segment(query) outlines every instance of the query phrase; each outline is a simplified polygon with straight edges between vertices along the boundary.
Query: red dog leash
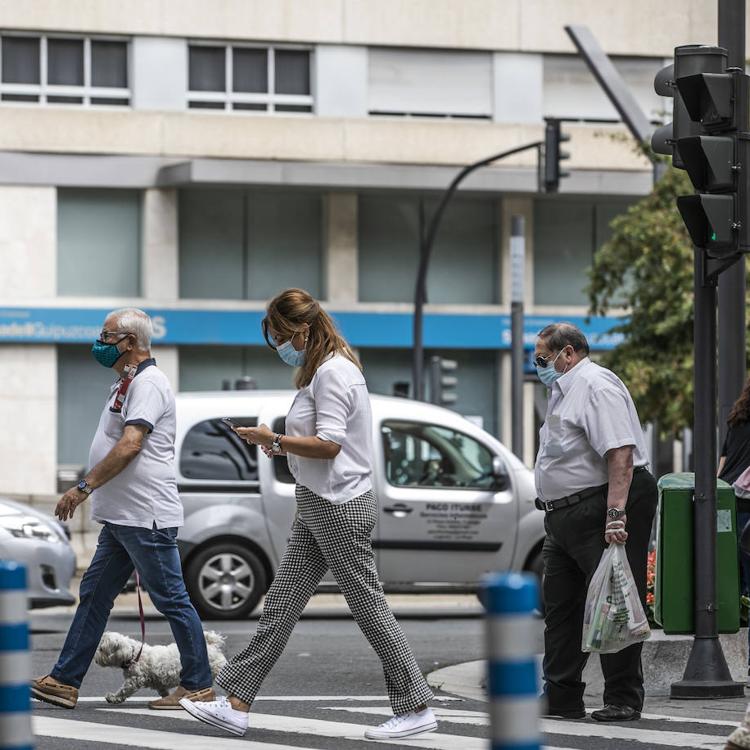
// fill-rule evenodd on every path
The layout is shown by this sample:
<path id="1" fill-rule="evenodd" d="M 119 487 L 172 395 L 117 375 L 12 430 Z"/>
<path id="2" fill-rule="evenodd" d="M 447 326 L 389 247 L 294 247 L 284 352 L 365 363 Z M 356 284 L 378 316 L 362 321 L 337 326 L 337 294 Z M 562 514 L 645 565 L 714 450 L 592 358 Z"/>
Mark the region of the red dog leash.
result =
<path id="1" fill-rule="evenodd" d="M 142 653 L 145 641 L 145 617 L 141 593 L 140 578 L 139 574 L 136 570 L 136 587 L 138 599 L 139 616 L 141 631 L 141 645 L 137 655 L 132 662 L 138 662 Z"/>

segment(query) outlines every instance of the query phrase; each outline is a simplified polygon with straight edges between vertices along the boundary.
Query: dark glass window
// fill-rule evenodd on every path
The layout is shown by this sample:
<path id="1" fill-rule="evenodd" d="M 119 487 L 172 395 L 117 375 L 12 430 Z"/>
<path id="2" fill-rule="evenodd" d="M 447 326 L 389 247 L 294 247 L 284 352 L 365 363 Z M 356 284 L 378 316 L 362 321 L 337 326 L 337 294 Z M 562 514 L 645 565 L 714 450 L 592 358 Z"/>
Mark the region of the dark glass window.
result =
<path id="1" fill-rule="evenodd" d="M 94 87 L 128 88 L 127 66 L 127 46 L 126 42 L 100 41 L 91 41 L 91 82 Z"/>
<path id="2" fill-rule="evenodd" d="M 383 425 L 382 430 L 387 482 L 395 486 L 412 487 L 493 489 L 496 483 L 492 469 L 493 455 L 490 450 L 473 438 L 451 429 L 426 423 L 388 422 Z"/>
<path id="3" fill-rule="evenodd" d="M 226 88 L 226 70 L 225 66 L 226 54 L 226 47 L 190 46 L 189 51 L 189 89 L 193 91 L 209 91 L 224 92 Z"/>
<path id="4" fill-rule="evenodd" d="M 210 419 L 194 425 L 187 434 L 181 448 L 180 461 L 180 472 L 185 478 L 208 480 L 258 482 L 257 448 L 240 439 L 227 424 L 218 419 Z M 257 420 L 240 417 L 236 418 L 244 425 L 257 425 Z"/>
<path id="5" fill-rule="evenodd" d="M 233 48 L 233 90 L 237 92 L 250 93 L 268 93 L 268 51 L 264 49 Z"/>
<path id="6" fill-rule="evenodd" d="M 295 480 L 291 473 L 286 456 L 274 456 L 273 460 L 274 466 L 274 473 L 277 481 L 287 484 L 295 484 Z M 285 418 L 282 417 L 275 420 L 272 427 L 274 433 L 285 435 Z"/>
<path id="7" fill-rule="evenodd" d="M 2 81 L 6 83 L 40 84 L 40 38 L 2 36 Z"/>
<path id="8" fill-rule="evenodd" d="M 83 40 L 59 39 L 49 39 L 47 45 L 47 79 L 49 84 L 56 85 L 82 86 L 84 82 L 84 45 Z"/>
<path id="9" fill-rule="evenodd" d="M 310 52 L 302 50 L 275 50 L 275 90 L 278 94 L 301 95 L 310 95 Z"/>

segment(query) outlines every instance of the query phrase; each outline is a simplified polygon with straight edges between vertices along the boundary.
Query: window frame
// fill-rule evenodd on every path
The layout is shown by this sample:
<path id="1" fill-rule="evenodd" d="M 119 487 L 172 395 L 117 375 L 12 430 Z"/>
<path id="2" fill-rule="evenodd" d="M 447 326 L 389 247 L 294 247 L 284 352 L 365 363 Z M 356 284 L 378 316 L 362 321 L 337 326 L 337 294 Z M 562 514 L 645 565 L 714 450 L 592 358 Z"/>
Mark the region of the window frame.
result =
<path id="1" fill-rule="evenodd" d="M 126 44 L 126 72 L 128 84 L 132 81 L 132 46 L 130 38 L 117 35 L 88 35 L 61 33 L 47 34 L 9 30 L 0 34 L 0 104 L 7 106 L 36 106 L 63 107 L 67 106 L 100 109 L 121 108 L 132 108 L 132 89 L 129 84 L 127 88 L 113 87 L 96 87 L 91 85 L 92 75 L 92 42 L 117 42 Z M 4 39 L 9 37 L 16 38 L 31 38 L 39 40 L 40 71 L 40 80 L 39 84 L 17 83 L 5 83 L 2 79 L 2 44 Z M 48 40 L 70 40 L 83 42 L 83 82 L 82 86 L 49 84 L 47 80 L 48 76 Z M 1 99 L 5 95 L 39 96 L 38 101 L 15 101 Z M 48 102 L 50 96 L 80 97 L 82 102 Z M 92 102 L 92 99 L 111 99 L 111 103 Z M 127 99 L 126 103 L 117 100 Z"/>
<path id="2" fill-rule="evenodd" d="M 314 67 L 315 61 L 314 48 L 306 45 L 245 43 L 241 42 L 224 42 L 213 40 L 200 40 L 188 39 L 188 67 L 191 47 L 220 47 L 224 49 L 225 91 L 194 91 L 190 89 L 189 72 L 187 77 L 186 108 L 194 112 L 206 113 L 217 112 L 228 112 L 255 115 L 311 115 L 315 114 Z M 233 92 L 233 49 L 260 49 L 267 52 L 267 73 L 268 91 L 263 93 Z M 275 90 L 275 57 L 277 51 L 303 51 L 308 53 L 308 66 L 310 78 L 310 95 L 279 94 Z M 291 106 L 310 107 L 309 111 L 293 111 L 277 110 L 277 106 Z M 264 105 L 265 109 L 237 109 L 234 104 L 249 104 Z M 194 103 L 201 104 L 220 104 L 220 107 L 193 106 Z"/>
<path id="3" fill-rule="evenodd" d="M 393 484 L 386 465 L 385 442 L 386 437 L 385 428 L 394 429 L 393 425 L 406 424 L 418 427 L 431 427 L 450 431 L 455 434 L 472 441 L 480 446 L 489 454 L 491 463 L 496 456 L 501 458 L 507 467 L 507 462 L 494 450 L 484 442 L 475 436 L 450 426 L 434 422 L 412 419 L 385 419 L 380 422 L 381 448 L 383 455 L 383 475 L 388 486 L 401 490 L 432 491 L 458 491 L 495 493 L 502 490 L 496 486 L 496 479 L 493 474 L 489 477 L 493 483 L 487 487 L 455 485 L 425 485 L 419 484 L 413 485 Z M 426 442 L 430 442 L 422 438 L 418 438 Z"/>

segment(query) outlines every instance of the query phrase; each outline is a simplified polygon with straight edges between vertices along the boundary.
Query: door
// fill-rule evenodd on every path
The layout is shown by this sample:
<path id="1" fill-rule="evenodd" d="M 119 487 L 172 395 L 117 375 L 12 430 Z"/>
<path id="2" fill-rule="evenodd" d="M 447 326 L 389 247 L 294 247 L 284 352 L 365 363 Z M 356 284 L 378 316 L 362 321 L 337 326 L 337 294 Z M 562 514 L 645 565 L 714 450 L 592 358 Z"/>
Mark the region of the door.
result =
<path id="1" fill-rule="evenodd" d="M 517 505 L 507 473 L 504 479 L 493 464 L 496 454 L 478 439 L 460 431 L 440 425 L 414 421 L 388 420 L 381 424 L 382 470 L 384 475 L 380 490 L 378 523 L 373 541 L 377 549 L 381 577 L 385 583 L 475 583 L 484 572 L 506 568 L 512 560 L 517 524 Z"/>

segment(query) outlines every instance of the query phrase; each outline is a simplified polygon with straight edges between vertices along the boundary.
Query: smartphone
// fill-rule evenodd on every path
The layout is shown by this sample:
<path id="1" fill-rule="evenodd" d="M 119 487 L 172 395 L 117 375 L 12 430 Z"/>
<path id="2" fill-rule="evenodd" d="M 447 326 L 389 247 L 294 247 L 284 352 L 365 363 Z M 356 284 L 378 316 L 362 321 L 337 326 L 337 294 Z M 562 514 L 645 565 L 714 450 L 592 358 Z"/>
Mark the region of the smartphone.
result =
<path id="1" fill-rule="evenodd" d="M 224 417 L 220 420 L 232 427 L 253 427 L 257 426 L 257 419 L 252 418 L 230 417 Z"/>

